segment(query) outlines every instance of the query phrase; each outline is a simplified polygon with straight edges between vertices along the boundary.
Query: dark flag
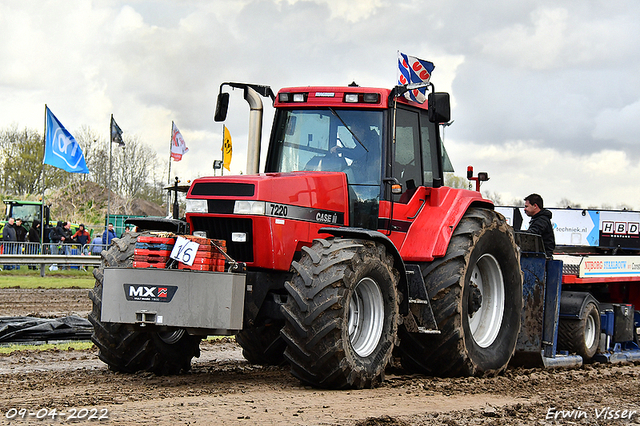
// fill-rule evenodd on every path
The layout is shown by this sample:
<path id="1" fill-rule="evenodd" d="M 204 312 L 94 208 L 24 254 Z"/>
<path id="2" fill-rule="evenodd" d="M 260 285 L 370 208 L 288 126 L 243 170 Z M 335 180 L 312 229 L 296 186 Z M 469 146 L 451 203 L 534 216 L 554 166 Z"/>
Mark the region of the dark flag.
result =
<path id="1" fill-rule="evenodd" d="M 115 142 L 119 144 L 119 146 L 124 146 L 124 143 L 122 137 L 123 132 L 117 124 L 114 119 L 112 114 L 111 119 L 111 143 Z"/>

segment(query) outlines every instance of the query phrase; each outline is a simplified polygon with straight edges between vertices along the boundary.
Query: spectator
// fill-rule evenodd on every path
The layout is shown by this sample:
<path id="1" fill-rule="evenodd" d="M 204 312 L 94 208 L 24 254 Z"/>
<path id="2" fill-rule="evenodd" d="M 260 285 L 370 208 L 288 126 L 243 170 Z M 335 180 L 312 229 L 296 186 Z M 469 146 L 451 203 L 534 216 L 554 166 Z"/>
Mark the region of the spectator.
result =
<path id="1" fill-rule="evenodd" d="M 21 218 L 17 218 L 15 221 L 16 241 L 19 242 L 26 242 L 27 230 L 23 225 L 23 223 Z"/>
<path id="2" fill-rule="evenodd" d="M 90 235 L 88 231 L 86 231 L 84 224 L 80 224 L 78 230 L 73 234 L 72 239 L 78 242 L 81 246 L 83 254 L 88 254 L 88 249 L 87 245 L 89 241 Z"/>
<path id="3" fill-rule="evenodd" d="M 123 234 L 121 234 L 120 238 L 124 238 L 124 236 L 128 234 L 130 232 L 130 228 L 129 225 L 126 225 L 125 228 L 125 230 Z"/>
<path id="4" fill-rule="evenodd" d="M 64 236 L 63 229 L 63 223 L 65 222 L 60 221 L 59 220 L 54 228 L 50 228 L 49 238 L 51 243 L 56 244 L 58 244 L 62 242 L 62 237 Z"/>
<path id="5" fill-rule="evenodd" d="M 3 241 L 7 241 L 8 242 L 12 241 L 13 242 L 17 241 L 17 237 L 15 227 L 15 222 L 14 218 L 9 218 L 3 229 L 2 238 Z"/>
<path id="6" fill-rule="evenodd" d="M 111 244 L 113 238 L 117 238 L 112 222 L 108 224 L 108 229 L 104 231 L 103 235 L 102 236 L 102 241 L 106 248 L 107 247 Z"/>
<path id="7" fill-rule="evenodd" d="M 28 232 L 28 236 L 27 238 L 28 242 L 33 243 L 40 243 L 40 221 L 36 219 L 32 222 L 32 223 L 30 228 Z"/>
<path id="8" fill-rule="evenodd" d="M 98 235 L 92 240 L 91 245 L 91 254 L 94 255 L 100 255 L 100 254 L 103 249 L 102 236 Z"/>
<path id="9" fill-rule="evenodd" d="M 17 238 L 16 236 L 15 223 L 14 218 L 9 218 L 7 222 L 3 228 L 2 237 L 4 253 L 9 254 L 14 254 L 15 252 Z M 15 265 L 4 265 L 3 269 L 8 270 L 15 269 Z"/>
<path id="10" fill-rule="evenodd" d="M 63 222 L 62 232 L 63 238 L 62 236 L 62 241 L 66 244 L 72 244 L 76 242 L 72 237 L 72 232 L 70 228 L 70 223 L 65 221 L 66 222 Z"/>
<path id="11" fill-rule="evenodd" d="M 32 223 L 30 228 L 28 232 L 27 239 L 28 242 L 27 251 L 28 254 L 38 254 L 40 249 L 39 245 L 40 241 L 40 220 L 35 219 Z M 27 268 L 36 270 L 38 266 L 30 264 Z"/>
<path id="12" fill-rule="evenodd" d="M 87 244 L 89 240 L 90 236 L 89 232 L 87 231 L 86 230 L 84 224 L 79 224 L 79 228 L 71 238 L 76 241 L 83 246 Z"/>

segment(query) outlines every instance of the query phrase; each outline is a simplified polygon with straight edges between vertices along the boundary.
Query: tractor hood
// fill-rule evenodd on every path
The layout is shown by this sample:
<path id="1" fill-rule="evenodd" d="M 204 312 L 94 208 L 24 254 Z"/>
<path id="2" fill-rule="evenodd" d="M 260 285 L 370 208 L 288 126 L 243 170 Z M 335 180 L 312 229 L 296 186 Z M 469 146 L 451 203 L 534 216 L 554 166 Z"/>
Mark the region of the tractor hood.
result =
<path id="1" fill-rule="evenodd" d="M 205 232 L 207 237 L 225 240 L 230 254 L 235 260 L 246 262 L 248 266 L 288 270 L 294 255 L 304 246 L 310 246 L 313 240 L 318 237 L 320 228 L 328 226 L 349 226 L 347 176 L 339 172 L 292 172 L 240 176 L 208 177 L 200 178 L 194 181 L 187 195 L 187 219 L 193 232 Z"/>
<path id="2" fill-rule="evenodd" d="M 344 173 L 330 172 L 292 172 L 290 173 L 271 173 L 255 175 L 220 177 L 207 177 L 196 179 L 193 183 L 187 195 L 187 199 L 246 200 L 254 200 L 280 204 L 293 207 L 302 207 L 334 211 L 335 212 L 345 213 L 348 205 L 346 177 Z M 269 215 L 269 211 L 264 214 Z"/>

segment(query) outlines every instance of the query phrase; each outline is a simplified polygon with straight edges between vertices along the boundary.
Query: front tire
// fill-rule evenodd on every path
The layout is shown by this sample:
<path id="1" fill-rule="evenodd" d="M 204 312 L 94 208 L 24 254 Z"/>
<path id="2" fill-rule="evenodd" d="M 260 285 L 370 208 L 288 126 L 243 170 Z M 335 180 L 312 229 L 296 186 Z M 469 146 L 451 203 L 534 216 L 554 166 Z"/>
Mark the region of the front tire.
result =
<path id="1" fill-rule="evenodd" d="M 88 319 L 94 326 L 92 340 L 99 350 L 99 358 L 115 371 L 130 373 L 141 371 L 148 371 L 160 375 L 178 374 L 189 370 L 191 365 L 191 359 L 200 355 L 199 346 L 200 338 L 191 336 L 181 329 L 175 329 L 159 332 L 140 331 L 139 327 L 128 324 L 106 323 L 101 321 L 102 294 L 103 282 L 103 271 L 105 267 L 132 267 L 137 233 L 129 233 L 121 239 L 115 239 L 109 249 L 101 252 L 102 263 L 100 268 L 93 271 L 96 282 L 94 288 L 89 292 L 89 296 L 93 303 L 93 307 Z"/>
<path id="2" fill-rule="evenodd" d="M 282 310 L 287 320 L 281 334 L 288 345 L 284 355 L 290 363 L 292 374 L 304 382 L 316 387 L 338 389 L 375 387 L 383 381 L 385 368 L 391 359 L 397 336 L 398 299 L 397 286 L 399 275 L 393 264 L 393 260 L 383 245 L 370 241 L 354 239 L 330 238 L 325 240 L 315 240 L 312 246 L 304 248 L 301 260 L 292 264 L 294 274 L 292 280 L 284 284 L 290 295 Z"/>
<path id="3" fill-rule="evenodd" d="M 423 266 L 423 275 L 436 321 L 441 334 L 435 335 L 408 332 L 405 327 L 400 328 L 401 343 L 400 348 L 403 366 L 409 370 L 425 374 L 444 376 L 485 376 L 498 374 L 505 369 L 514 352 L 520 328 L 522 303 L 522 277 L 519 258 L 519 251 L 515 243 L 512 230 L 502 216 L 490 210 L 479 208 L 470 208 L 455 229 L 445 256 Z"/>

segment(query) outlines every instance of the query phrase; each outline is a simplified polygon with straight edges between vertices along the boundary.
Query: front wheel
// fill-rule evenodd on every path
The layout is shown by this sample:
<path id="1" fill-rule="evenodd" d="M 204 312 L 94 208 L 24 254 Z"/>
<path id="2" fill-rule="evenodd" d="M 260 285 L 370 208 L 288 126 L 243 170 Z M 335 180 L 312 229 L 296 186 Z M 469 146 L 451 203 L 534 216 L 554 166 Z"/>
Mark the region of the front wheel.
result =
<path id="1" fill-rule="evenodd" d="M 200 355 L 199 345 L 200 341 L 199 337 L 189 335 L 182 329 L 175 329 L 154 332 L 144 331 L 130 324 L 103 323 L 101 319 L 103 282 L 104 276 L 103 271 L 106 266 L 113 267 L 132 267 L 135 244 L 138 233 L 131 233 L 126 235 L 121 239 L 114 239 L 114 243 L 106 250 L 101 252 L 102 260 L 102 266 L 93 272 L 96 282 L 94 288 L 89 292 L 89 296 L 93 303 L 93 308 L 88 318 L 95 328 L 91 339 L 99 350 L 98 357 L 114 371 L 130 373 L 141 371 L 148 371 L 159 375 L 176 374 L 190 369 L 192 358 Z"/>
<path id="2" fill-rule="evenodd" d="M 285 284 L 290 296 L 283 310 L 286 320 L 282 335 L 287 344 L 285 356 L 290 363 L 292 374 L 304 382 L 318 387 L 336 389 L 375 387 L 384 379 L 384 371 L 391 358 L 396 339 L 398 308 L 397 286 L 399 275 L 393 264 L 393 259 L 382 245 L 371 241 L 352 239 L 330 238 L 326 240 L 315 240 L 312 246 L 304 249 L 300 262 L 293 262 L 293 279 Z"/>

